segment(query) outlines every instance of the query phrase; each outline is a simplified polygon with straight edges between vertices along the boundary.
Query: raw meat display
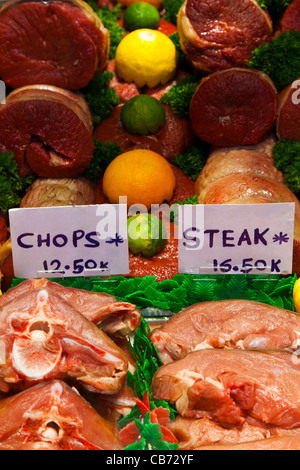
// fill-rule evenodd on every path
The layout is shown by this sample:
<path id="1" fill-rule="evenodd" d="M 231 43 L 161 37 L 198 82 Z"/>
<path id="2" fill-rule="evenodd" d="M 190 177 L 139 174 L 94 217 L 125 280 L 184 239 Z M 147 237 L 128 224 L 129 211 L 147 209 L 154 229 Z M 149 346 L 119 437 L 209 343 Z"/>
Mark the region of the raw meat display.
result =
<path id="1" fill-rule="evenodd" d="M 299 346 L 297 341 L 300 322 L 300 316 L 290 311 L 261 303 L 238 299 L 198 303 L 185 309 L 173 316 L 160 328 L 153 330 L 151 340 L 157 348 L 162 361 L 166 363 L 183 358 L 189 353 L 198 349 L 215 348 L 233 348 L 249 350 L 280 349 L 296 351 Z"/>
<path id="2" fill-rule="evenodd" d="M 1 344 L 5 353 L 0 369 L 1 381 L 0 389 L 6 392 L 11 388 L 21 389 L 42 381 L 65 377 L 69 378 L 91 390 L 106 393 L 113 393 L 119 391 L 125 379 L 127 368 L 127 361 L 123 353 L 107 335 L 85 317 L 75 308 L 52 290 L 47 287 L 30 290 L 2 306 L 0 310 L 1 326 L 0 330 Z"/>
<path id="3" fill-rule="evenodd" d="M 48 2 L 15 0 L 2 3 L 0 11 L 0 76 L 9 86 L 16 88 L 34 84 L 42 84 L 53 85 L 68 89 L 79 89 L 85 87 L 93 77 L 96 72 L 103 70 L 108 60 L 109 44 L 109 34 L 99 18 L 86 2 L 79 0 L 70 0 L 66 1 L 52 0 Z"/>
<path id="4" fill-rule="evenodd" d="M 291 353 L 281 351 L 264 353 L 255 351 L 206 349 L 190 353 L 184 358 L 161 367 L 156 373 L 152 382 L 152 396 L 157 400 L 167 400 L 173 402 L 181 416 L 188 418 L 209 418 L 228 428 L 244 424 L 246 415 L 265 423 L 289 429 L 300 427 L 299 390 L 300 370 Z"/>
<path id="5" fill-rule="evenodd" d="M 0 307 L 1 307 L 32 290 L 44 288 L 49 288 L 66 301 L 89 320 L 98 325 L 101 329 L 107 333 L 122 337 L 127 335 L 138 327 L 141 319 L 141 313 L 134 305 L 127 302 L 117 301 L 113 296 L 103 293 L 92 293 L 84 290 L 65 286 L 47 279 L 28 279 L 8 291 L 0 297 Z"/>
<path id="6" fill-rule="evenodd" d="M 280 31 L 282 32 L 286 32 L 292 30 L 300 31 L 300 4 L 299 0 L 293 0 L 290 4 L 286 9 L 281 19 L 280 24 Z"/>
<path id="7" fill-rule="evenodd" d="M 72 177 L 80 175 L 89 165 L 93 156 L 94 144 L 93 140 L 92 119 L 86 102 L 83 97 L 72 92 L 48 85 L 34 85 L 17 89 L 10 93 L 0 111 L 0 151 L 12 151 L 19 167 L 20 174 L 24 176 L 33 172 L 42 177 Z"/>
<path id="8" fill-rule="evenodd" d="M 115 434 L 110 423 L 101 417 L 87 401 L 76 391 L 62 381 L 54 380 L 37 385 L 0 401 L 0 425 L 1 431 L 0 450 L 120 450 L 122 447 Z"/>
<path id="9" fill-rule="evenodd" d="M 181 46 L 187 58 L 194 68 L 204 72 L 209 73 L 233 67 L 245 66 L 251 56 L 251 52 L 263 42 L 269 42 L 272 37 L 273 26 L 270 18 L 266 10 L 261 9 L 255 0 L 242 0 L 238 2 L 231 0 L 216 2 L 212 0 L 207 1 L 191 0 L 186 0 L 179 11 L 177 22 Z"/>
<path id="10" fill-rule="evenodd" d="M 262 140 L 266 133 L 272 130 L 277 117 L 278 107 L 278 94 L 276 89 L 269 77 L 261 72 L 239 68 L 230 68 L 230 69 L 213 73 L 201 81 L 192 98 L 190 108 L 190 118 L 192 126 L 197 136 L 215 146 L 223 147 L 257 144 Z"/>
<path id="11" fill-rule="evenodd" d="M 300 141 L 300 125 L 299 102 L 299 92 L 297 89 L 300 83 L 300 81 L 296 81 L 281 91 L 280 96 L 280 101 L 279 108 L 278 117 L 276 125 L 276 131 L 278 139 L 288 139 L 298 141 Z"/>

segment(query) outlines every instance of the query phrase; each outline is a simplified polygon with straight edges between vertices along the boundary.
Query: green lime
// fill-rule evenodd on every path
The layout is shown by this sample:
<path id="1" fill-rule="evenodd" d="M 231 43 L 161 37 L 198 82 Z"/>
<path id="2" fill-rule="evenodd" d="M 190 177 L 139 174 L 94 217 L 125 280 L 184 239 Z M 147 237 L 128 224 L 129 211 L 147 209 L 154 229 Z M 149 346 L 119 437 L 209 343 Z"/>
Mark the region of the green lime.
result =
<path id="1" fill-rule="evenodd" d="M 141 94 L 134 97 L 125 103 L 122 108 L 120 117 L 122 123 L 126 130 L 133 134 L 146 135 L 150 133 L 156 133 L 165 122 L 165 110 L 161 102 L 155 98 L 145 94 Z"/>
<path id="2" fill-rule="evenodd" d="M 149 258 L 162 250 L 165 245 L 167 238 L 167 232 L 163 223 L 159 217 L 146 213 L 142 213 L 129 217 L 127 225 L 128 229 L 128 243 L 130 251 L 135 255 L 140 254 L 148 258 Z"/>
<path id="3" fill-rule="evenodd" d="M 137 29 L 141 29 L 146 28 L 151 29 L 155 29 L 159 26 L 160 20 L 160 15 L 157 9 L 152 5 L 145 2 L 136 2 L 126 8 L 123 17 L 123 22 L 124 26 L 127 31 L 133 31 Z"/>

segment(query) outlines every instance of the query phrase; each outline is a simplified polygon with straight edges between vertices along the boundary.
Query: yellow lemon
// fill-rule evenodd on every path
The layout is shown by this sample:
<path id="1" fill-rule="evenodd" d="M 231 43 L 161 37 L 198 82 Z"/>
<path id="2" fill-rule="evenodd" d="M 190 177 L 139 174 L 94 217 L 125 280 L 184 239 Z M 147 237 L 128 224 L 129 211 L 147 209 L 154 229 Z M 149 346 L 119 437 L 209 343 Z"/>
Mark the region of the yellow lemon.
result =
<path id="1" fill-rule="evenodd" d="M 120 196 L 127 197 L 127 203 L 128 207 L 140 204 L 144 205 L 149 210 L 153 204 L 161 205 L 165 200 L 169 201 L 172 197 L 175 188 L 176 182 L 173 170 L 170 164 L 159 154 L 150 150 L 140 149 L 135 149 L 121 154 L 112 161 L 105 170 L 103 178 L 103 193 L 111 203 L 118 204 Z"/>
<path id="2" fill-rule="evenodd" d="M 139 87 L 147 86 L 151 88 L 169 81 L 175 74 L 177 66 L 177 52 L 174 44 L 169 37 L 157 30 L 145 29 L 138 29 L 130 33 L 124 37 L 118 46 L 115 57 L 116 66 L 116 70 L 120 78 L 129 83 L 133 82 Z"/>
<path id="3" fill-rule="evenodd" d="M 140 2 L 142 0 L 118 0 L 118 4 L 119 3 L 124 6 L 128 6 L 134 3 Z M 143 2 L 148 3 L 156 7 L 157 8 L 159 8 L 162 2 L 162 0 L 143 0 Z"/>
<path id="4" fill-rule="evenodd" d="M 295 309 L 297 313 L 300 313 L 300 277 L 295 283 L 293 289 L 293 297 Z"/>

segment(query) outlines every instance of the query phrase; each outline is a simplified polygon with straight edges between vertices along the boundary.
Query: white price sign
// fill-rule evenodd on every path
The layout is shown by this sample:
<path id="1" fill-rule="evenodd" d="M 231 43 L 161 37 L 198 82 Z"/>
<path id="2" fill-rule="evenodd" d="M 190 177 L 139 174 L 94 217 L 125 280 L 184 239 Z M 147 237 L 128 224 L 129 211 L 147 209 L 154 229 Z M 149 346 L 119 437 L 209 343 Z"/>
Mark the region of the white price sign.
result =
<path id="1" fill-rule="evenodd" d="M 16 277 L 23 278 L 91 276 L 123 274 L 129 273 L 128 243 L 127 230 L 127 206 L 123 204 L 119 205 L 105 204 L 101 205 L 14 209 L 9 211 L 14 271 Z"/>
<path id="2" fill-rule="evenodd" d="M 179 226 L 178 230 L 179 246 L 179 273 L 222 274 L 288 274 L 292 272 L 295 207 L 294 203 L 231 205 L 187 205 L 179 207 Z"/>

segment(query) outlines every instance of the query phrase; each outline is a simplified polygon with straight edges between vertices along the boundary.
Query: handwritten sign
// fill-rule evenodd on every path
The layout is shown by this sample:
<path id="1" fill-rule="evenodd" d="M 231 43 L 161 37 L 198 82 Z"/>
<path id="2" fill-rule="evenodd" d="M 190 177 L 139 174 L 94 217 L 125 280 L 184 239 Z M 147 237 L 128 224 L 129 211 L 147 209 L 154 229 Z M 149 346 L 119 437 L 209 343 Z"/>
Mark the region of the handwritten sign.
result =
<path id="1" fill-rule="evenodd" d="M 12 252 L 15 276 L 19 278 L 93 276 L 104 275 L 125 274 L 129 272 L 127 228 L 127 206 L 123 204 L 119 205 L 104 204 L 87 206 L 14 209 L 9 211 L 12 246 Z"/>
<path id="2" fill-rule="evenodd" d="M 188 205 L 179 207 L 179 226 L 178 230 L 179 244 L 179 272 L 183 273 L 218 274 L 290 274 L 292 270 L 295 203 L 279 203 L 277 204 L 226 205 Z"/>

